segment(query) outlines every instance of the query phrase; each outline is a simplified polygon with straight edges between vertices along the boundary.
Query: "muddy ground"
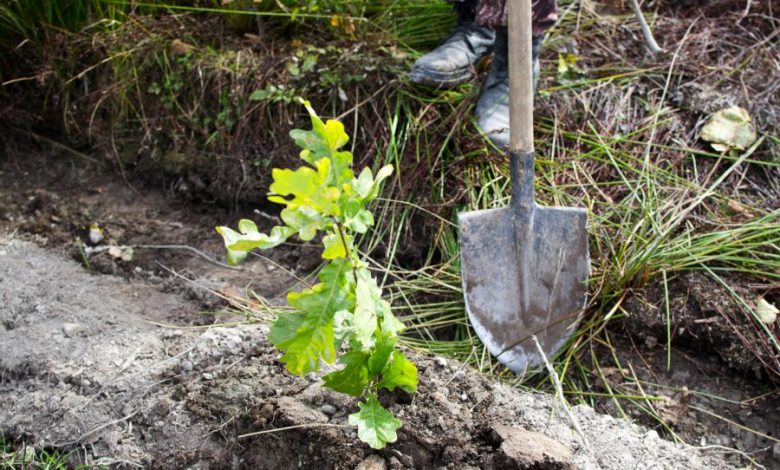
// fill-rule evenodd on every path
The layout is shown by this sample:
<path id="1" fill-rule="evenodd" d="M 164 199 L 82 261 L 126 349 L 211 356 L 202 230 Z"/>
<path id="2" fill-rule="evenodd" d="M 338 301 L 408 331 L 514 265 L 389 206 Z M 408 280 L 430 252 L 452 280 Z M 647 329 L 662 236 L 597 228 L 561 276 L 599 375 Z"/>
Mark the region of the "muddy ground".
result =
<path id="1" fill-rule="evenodd" d="M 304 275 L 316 267 L 316 258 L 306 246 L 292 246 L 272 252 L 269 259 L 254 259 L 235 272 L 219 266 L 223 251 L 212 225 L 234 221 L 238 214 L 219 207 L 176 200 L 158 188 L 133 188 L 116 175 L 106 175 L 69 156 L 38 155 L 4 161 L 1 169 L 0 324 L 0 432 L 36 446 L 71 451 L 72 462 L 121 466 L 215 468 L 286 468 L 301 467 L 352 468 L 361 463 L 400 468 L 505 468 L 523 465 L 521 443 L 536 442 L 548 460 L 538 457 L 531 468 L 566 468 L 568 458 L 582 468 L 724 468 L 748 462 L 732 446 L 771 466 L 778 447 L 737 425 L 750 427 L 774 437 L 779 432 L 773 387 L 736 375 L 720 359 L 677 348 L 673 370 L 664 374 L 648 338 L 640 348 L 632 347 L 630 330 L 623 340 L 621 365 L 632 364 L 642 378 L 730 398 L 729 404 L 699 394 L 683 397 L 667 390 L 670 424 L 688 442 L 705 446 L 699 450 L 660 439 L 658 422 L 644 428 L 580 405 L 573 409 L 583 435 L 578 434 L 560 405 L 550 396 L 524 393 L 473 373 L 450 360 L 413 355 L 420 369 L 421 387 L 417 395 L 390 394 L 382 398 L 405 423 L 398 442 L 377 453 L 358 441 L 345 419 L 355 408 L 354 401 L 323 389 L 314 375 L 303 379 L 287 375 L 267 341 L 264 324 L 225 325 L 236 318 L 216 294 L 239 295 L 250 288 L 277 303 L 296 275 Z M 185 245 L 198 249 L 204 256 L 178 248 L 137 248 L 130 262 L 90 248 L 88 227 L 95 222 L 103 229 L 104 239 L 95 245 Z M 563 447 L 519 434 L 521 428 L 547 435 Z M 736 425 L 693 413 L 693 406 L 730 418 Z M 242 439 L 243 434 L 289 426 L 302 427 Z M 607 401 L 596 404 L 599 410 L 621 416 Z M 273 223 L 273 213 L 253 217 Z"/>

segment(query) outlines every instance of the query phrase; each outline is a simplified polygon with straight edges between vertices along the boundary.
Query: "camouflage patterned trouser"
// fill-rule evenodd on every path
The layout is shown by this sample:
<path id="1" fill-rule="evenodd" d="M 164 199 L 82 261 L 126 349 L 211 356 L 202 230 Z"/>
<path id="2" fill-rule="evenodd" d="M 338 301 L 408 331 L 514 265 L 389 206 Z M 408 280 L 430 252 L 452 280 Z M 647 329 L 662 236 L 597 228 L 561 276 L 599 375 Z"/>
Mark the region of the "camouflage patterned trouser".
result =
<path id="1" fill-rule="evenodd" d="M 458 3 L 470 3 L 475 5 L 476 13 L 476 23 L 494 27 L 506 25 L 506 0 L 449 0 Z M 557 7 L 556 0 L 532 0 L 533 35 L 538 36 L 542 34 L 546 28 L 550 27 L 557 19 Z"/>

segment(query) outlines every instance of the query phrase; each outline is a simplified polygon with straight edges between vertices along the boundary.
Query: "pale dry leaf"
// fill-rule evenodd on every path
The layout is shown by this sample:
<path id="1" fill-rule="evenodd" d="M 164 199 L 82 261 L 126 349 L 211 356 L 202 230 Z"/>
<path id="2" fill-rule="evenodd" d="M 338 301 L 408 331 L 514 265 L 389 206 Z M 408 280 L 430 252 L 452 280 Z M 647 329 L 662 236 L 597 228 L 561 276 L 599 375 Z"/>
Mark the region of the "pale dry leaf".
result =
<path id="1" fill-rule="evenodd" d="M 701 134 L 701 139 L 709 142 L 713 148 L 718 151 L 726 151 L 734 149 L 739 150 L 745 150 L 756 141 L 757 137 L 756 131 L 752 122 L 752 118 L 746 110 L 737 106 L 733 106 L 714 113 L 702 129 Z"/>
<path id="2" fill-rule="evenodd" d="M 110 246 L 108 250 L 108 254 L 113 257 L 116 258 L 121 258 L 122 254 L 121 248 L 117 246 Z"/>
<path id="3" fill-rule="evenodd" d="M 777 319 L 778 314 L 780 314 L 780 310 L 775 306 L 762 297 L 759 297 L 756 302 L 756 311 L 761 321 L 768 324 L 773 324 Z"/>
<path id="4" fill-rule="evenodd" d="M 688 409 L 688 404 L 690 397 L 690 393 L 686 387 L 683 387 L 681 391 L 672 397 L 661 395 L 659 401 L 655 402 L 655 405 L 658 416 L 669 426 L 674 426 L 680 423 L 686 414 Z"/>
<path id="5" fill-rule="evenodd" d="M 732 199 L 731 198 L 728 202 L 728 206 L 732 211 L 743 214 L 747 216 L 751 216 L 752 215 L 748 209 L 738 202 Z"/>
<path id="6" fill-rule="evenodd" d="M 128 246 L 117 246 L 115 245 L 108 248 L 108 254 L 113 257 L 125 261 L 131 261 L 134 253 L 132 247 Z"/>

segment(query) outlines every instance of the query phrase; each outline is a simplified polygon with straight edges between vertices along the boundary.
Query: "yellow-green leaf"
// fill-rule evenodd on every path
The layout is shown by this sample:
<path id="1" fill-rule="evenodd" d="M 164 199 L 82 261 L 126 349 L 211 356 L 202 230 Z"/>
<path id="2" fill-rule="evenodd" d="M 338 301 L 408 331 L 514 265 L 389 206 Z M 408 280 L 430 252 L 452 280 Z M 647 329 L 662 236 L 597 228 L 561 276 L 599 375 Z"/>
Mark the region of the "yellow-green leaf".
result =
<path id="1" fill-rule="evenodd" d="M 324 251 L 323 249 L 322 258 L 330 260 L 336 259 L 345 258 L 347 254 L 347 247 L 345 247 L 339 234 L 332 233 L 323 237 Z M 349 237 L 346 234 L 345 237 Z M 349 239 L 347 241 L 349 244 Z"/>
<path id="2" fill-rule="evenodd" d="M 275 226 L 268 235 L 259 232 L 256 225 L 251 220 L 245 219 L 241 219 L 238 224 L 239 232 L 225 226 L 216 227 L 216 231 L 223 237 L 224 244 L 228 250 L 227 259 L 229 264 L 233 265 L 238 263 L 246 257 L 249 251 L 256 249 L 269 249 L 279 245 L 285 242 L 287 238 L 294 234 L 295 230 L 286 226 Z"/>
<path id="3" fill-rule="evenodd" d="M 270 187 L 271 195 L 268 199 L 272 202 L 286 205 L 288 209 L 293 210 L 303 206 L 307 206 L 322 214 L 339 215 L 339 209 L 336 203 L 340 194 L 338 188 L 327 185 L 325 179 L 329 170 L 329 164 L 327 159 L 322 159 L 317 162 L 317 170 L 307 167 L 301 167 L 294 171 L 286 169 L 276 169 L 272 171 L 273 182 Z"/>
<path id="4" fill-rule="evenodd" d="M 318 230 L 326 229 L 327 225 L 327 221 L 320 213 L 308 206 L 302 206 L 295 209 L 283 209 L 280 215 L 286 225 L 298 231 L 298 234 L 301 240 L 306 241 L 312 240 L 316 235 Z"/>

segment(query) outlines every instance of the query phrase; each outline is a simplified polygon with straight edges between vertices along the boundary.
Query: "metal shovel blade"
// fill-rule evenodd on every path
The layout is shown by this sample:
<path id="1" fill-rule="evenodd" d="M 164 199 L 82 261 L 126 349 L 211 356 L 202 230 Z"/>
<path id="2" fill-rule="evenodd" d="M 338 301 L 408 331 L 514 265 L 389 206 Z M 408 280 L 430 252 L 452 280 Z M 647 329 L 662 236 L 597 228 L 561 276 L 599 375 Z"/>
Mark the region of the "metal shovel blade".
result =
<path id="1" fill-rule="evenodd" d="M 510 205 L 502 208 L 459 213 L 462 278 L 466 309 L 475 332 L 493 355 L 515 373 L 523 373 L 528 368 L 541 364 L 543 360 L 531 337 L 536 336 L 546 356 L 554 355 L 572 335 L 581 316 L 586 300 L 586 282 L 589 271 L 589 258 L 586 226 L 587 210 L 576 208 L 540 207 L 533 200 L 533 158 L 531 154 L 520 155 L 512 154 L 513 197 Z"/>

